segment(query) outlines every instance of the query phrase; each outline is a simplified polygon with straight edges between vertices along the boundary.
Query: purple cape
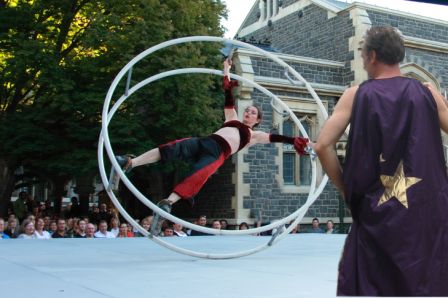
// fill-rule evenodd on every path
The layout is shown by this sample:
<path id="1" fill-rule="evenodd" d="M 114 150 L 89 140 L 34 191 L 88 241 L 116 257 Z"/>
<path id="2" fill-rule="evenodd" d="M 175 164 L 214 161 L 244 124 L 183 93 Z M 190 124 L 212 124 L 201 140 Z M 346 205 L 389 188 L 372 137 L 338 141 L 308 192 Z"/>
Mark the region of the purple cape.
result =
<path id="1" fill-rule="evenodd" d="M 418 80 L 402 77 L 385 79 L 369 80 L 360 85 L 355 97 L 350 125 L 350 131 L 343 173 L 347 199 L 353 218 L 353 223 L 347 238 L 339 267 L 337 295 L 346 296 L 448 296 L 448 181 L 436 103 L 429 91 Z"/>

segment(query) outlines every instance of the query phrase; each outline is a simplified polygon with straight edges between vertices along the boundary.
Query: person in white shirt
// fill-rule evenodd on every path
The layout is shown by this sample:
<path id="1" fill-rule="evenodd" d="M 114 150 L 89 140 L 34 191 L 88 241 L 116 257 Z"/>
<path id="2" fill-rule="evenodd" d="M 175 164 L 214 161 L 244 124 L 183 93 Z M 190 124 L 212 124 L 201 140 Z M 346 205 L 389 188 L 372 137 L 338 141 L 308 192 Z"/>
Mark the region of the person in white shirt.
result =
<path id="1" fill-rule="evenodd" d="M 173 227 L 174 234 L 180 237 L 185 237 L 189 236 L 183 231 L 183 226 L 180 224 L 175 223 L 174 222 Z"/>
<path id="2" fill-rule="evenodd" d="M 119 233 L 119 229 L 120 223 L 117 217 L 112 217 L 110 221 L 110 232 L 112 232 L 116 238 Z"/>
<path id="3" fill-rule="evenodd" d="M 44 220 L 45 219 L 39 218 L 36 221 L 36 226 L 34 234 L 37 239 L 50 239 L 51 237 L 51 236 L 49 232 L 44 230 L 45 223 Z"/>
<path id="4" fill-rule="evenodd" d="M 98 226 L 98 230 L 94 235 L 95 238 L 115 238 L 115 236 L 112 232 L 108 231 L 107 230 L 108 226 L 106 221 L 105 220 L 101 220 Z"/>

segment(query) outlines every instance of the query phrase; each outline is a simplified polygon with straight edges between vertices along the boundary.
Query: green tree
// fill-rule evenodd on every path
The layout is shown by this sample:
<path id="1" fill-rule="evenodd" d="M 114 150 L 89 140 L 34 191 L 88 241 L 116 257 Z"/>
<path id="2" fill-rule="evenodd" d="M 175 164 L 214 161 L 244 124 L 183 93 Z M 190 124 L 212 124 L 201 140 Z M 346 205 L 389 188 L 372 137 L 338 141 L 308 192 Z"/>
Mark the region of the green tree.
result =
<path id="1" fill-rule="evenodd" d="M 138 53 L 163 41 L 183 36 L 198 35 L 222 36 L 219 18 L 225 15 L 225 9 L 220 1 L 180 0 L 130 0 L 126 1 L 108 0 L 0 0 L 0 93 L 0 170 L 0 216 L 3 212 L 15 185 L 13 172 L 20 164 L 40 177 L 47 177 L 59 186 L 72 177 L 96 176 L 97 172 L 96 148 L 101 125 L 101 113 L 104 97 L 114 77 L 125 64 Z M 218 80 L 209 76 L 184 76 L 164 79 L 138 92 L 121 106 L 109 128 L 115 152 L 135 151 L 140 152 L 168 139 L 187 135 L 207 133 L 218 124 L 220 119 Z M 193 43 L 164 50 L 149 57 L 136 66 L 133 73 L 133 83 L 164 70 L 192 66 L 220 67 L 216 51 L 221 45 Z M 113 96 L 115 100 L 125 91 L 123 81 Z"/>

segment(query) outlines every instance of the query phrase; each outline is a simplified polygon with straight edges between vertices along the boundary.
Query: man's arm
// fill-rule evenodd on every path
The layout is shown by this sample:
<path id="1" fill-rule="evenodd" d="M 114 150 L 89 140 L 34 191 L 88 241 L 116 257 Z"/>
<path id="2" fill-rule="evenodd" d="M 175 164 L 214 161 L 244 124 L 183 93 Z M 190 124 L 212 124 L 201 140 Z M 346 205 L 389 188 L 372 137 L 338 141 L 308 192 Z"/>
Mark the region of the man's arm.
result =
<path id="1" fill-rule="evenodd" d="M 349 123 L 354 99 L 358 86 L 347 89 L 342 95 L 333 112 L 324 125 L 314 146 L 314 148 L 325 171 L 331 180 L 343 195 L 345 192 L 342 175 L 342 170 L 334 147 L 344 132 Z"/>
<path id="2" fill-rule="evenodd" d="M 446 100 L 440 92 L 431 84 L 426 82 L 427 83 L 423 83 L 430 91 L 432 94 L 436 102 L 437 106 L 438 113 L 440 126 L 442 130 L 446 133 L 448 133 L 448 104 Z"/>

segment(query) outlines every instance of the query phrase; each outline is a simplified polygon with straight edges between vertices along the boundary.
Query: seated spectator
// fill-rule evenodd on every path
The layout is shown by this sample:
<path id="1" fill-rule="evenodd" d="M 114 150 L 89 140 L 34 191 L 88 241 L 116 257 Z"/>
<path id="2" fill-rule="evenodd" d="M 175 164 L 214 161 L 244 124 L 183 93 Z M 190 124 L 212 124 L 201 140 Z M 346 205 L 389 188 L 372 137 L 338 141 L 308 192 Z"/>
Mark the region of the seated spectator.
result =
<path id="1" fill-rule="evenodd" d="M 89 222 L 86 226 L 86 233 L 85 238 L 95 238 L 95 233 L 96 229 L 94 224 L 90 223 Z"/>
<path id="2" fill-rule="evenodd" d="M 110 232 L 112 232 L 116 238 L 119 233 L 120 229 L 120 223 L 117 217 L 112 217 L 110 221 Z"/>
<path id="3" fill-rule="evenodd" d="M 324 230 L 319 227 L 319 220 L 317 218 L 313 218 L 312 223 L 312 227 L 306 232 L 311 233 L 325 233 Z"/>
<path id="4" fill-rule="evenodd" d="M 185 237 L 189 236 L 183 231 L 183 226 L 180 224 L 174 223 L 173 225 L 173 229 L 174 235 L 181 237 Z"/>
<path id="5" fill-rule="evenodd" d="M 212 228 L 215 229 L 221 230 L 221 224 L 220 220 L 213 220 L 212 223 Z"/>
<path id="6" fill-rule="evenodd" d="M 128 233 L 128 237 L 135 237 L 133 230 L 133 226 L 129 223 L 127 223 L 127 226 L 128 230 L 127 228 Z"/>
<path id="7" fill-rule="evenodd" d="M 49 230 L 47 231 L 51 234 L 49 235 L 53 235 L 57 230 L 57 222 L 55 220 L 51 220 L 49 226 Z"/>
<path id="8" fill-rule="evenodd" d="M 162 228 L 164 229 L 162 230 L 164 238 L 165 237 L 170 237 L 174 236 L 174 232 L 172 226 L 170 225 L 168 225 Z"/>
<path id="9" fill-rule="evenodd" d="M 14 217 L 10 217 L 8 221 L 8 225 L 4 232 L 7 235 L 11 238 L 17 238 L 19 235 L 18 219 Z"/>
<path id="10" fill-rule="evenodd" d="M 10 239 L 10 237 L 6 234 L 4 233 L 5 227 L 5 222 L 3 218 L 0 218 L 0 239 Z"/>
<path id="11" fill-rule="evenodd" d="M 44 230 L 49 231 L 50 229 L 50 224 L 51 220 L 50 216 L 46 216 L 42 219 L 44 219 Z"/>
<path id="12" fill-rule="evenodd" d="M 44 219 L 40 218 L 39 217 L 36 221 L 35 233 L 35 237 L 38 239 L 50 239 L 51 237 L 50 233 L 49 232 L 44 230 Z"/>
<path id="13" fill-rule="evenodd" d="M 119 232 L 116 237 L 120 238 L 124 238 L 131 237 L 133 236 L 129 236 L 128 226 L 127 223 L 121 223 L 119 228 Z"/>
<path id="14" fill-rule="evenodd" d="M 58 219 L 57 224 L 57 230 L 52 234 L 52 238 L 71 238 L 70 235 L 67 234 L 66 227 L 66 221 L 63 219 Z"/>
<path id="15" fill-rule="evenodd" d="M 33 220 L 25 219 L 22 224 L 21 227 L 21 233 L 18 237 L 18 239 L 34 239 L 36 238 L 35 233 L 35 228 Z"/>
<path id="16" fill-rule="evenodd" d="M 31 213 L 27 214 L 27 215 L 25 219 L 27 219 L 33 221 L 34 225 L 35 223 L 36 217 Z"/>
<path id="17" fill-rule="evenodd" d="M 74 238 L 86 238 L 86 230 L 87 224 L 85 220 L 84 219 L 80 219 L 78 222 L 77 226 L 75 231 Z"/>
<path id="18" fill-rule="evenodd" d="M 221 226 L 221 230 L 227 230 L 228 228 L 228 224 L 227 220 L 223 219 L 220 220 Z"/>
<path id="19" fill-rule="evenodd" d="M 247 230 L 249 229 L 249 225 L 245 222 L 241 222 L 238 229 L 241 230 Z"/>
<path id="20" fill-rule="evenodd" d="M 73 236 L 75 233 L 75 226 L 76 220 L 73 218 L 70 218 L 66 219 L 66 230 L 67 238 L 73 238 Z"/>
<path id="21" fill-rule="evenodd" d="M 200 226 L 204 227 L 206 226 L 207 220 L 205 215 L 200 215 L 197 219 L 195 223 Z M 191 230 L 190 232 L 190 236 L 208 236 L 211 234 L 208 234 L 194 230 Z"/>
<path id="22" fill-rule="evenodd" d="M 95 238 L 115 238 L 115 235 L 107 230 L 108 227 L 107 222 L 106 220 L 101 220 L 98 227 L 98 231 L 94 234 Z"/>
<path id="23" fill-rule="evenodd" d="M 153 217 L 154 216 L 148 216 L 141 221 L 141 225 L 143 228 L 144 229 L 149 232 L 150 230 L 151 225 Z M 146 235 L 144 235 L 138 231 L 137 231 L 134 233 L 135 237 L 143 237 Z"/>
<path id="24" fill-rule="evenodd" d="M 334 229 L 334 222 L 332 220 L 328 220 L 326 224 L 327 230 L 326 228 L 326 233 L 329 234 L 336 234 L 337 232 L 338 231 Z"/>

